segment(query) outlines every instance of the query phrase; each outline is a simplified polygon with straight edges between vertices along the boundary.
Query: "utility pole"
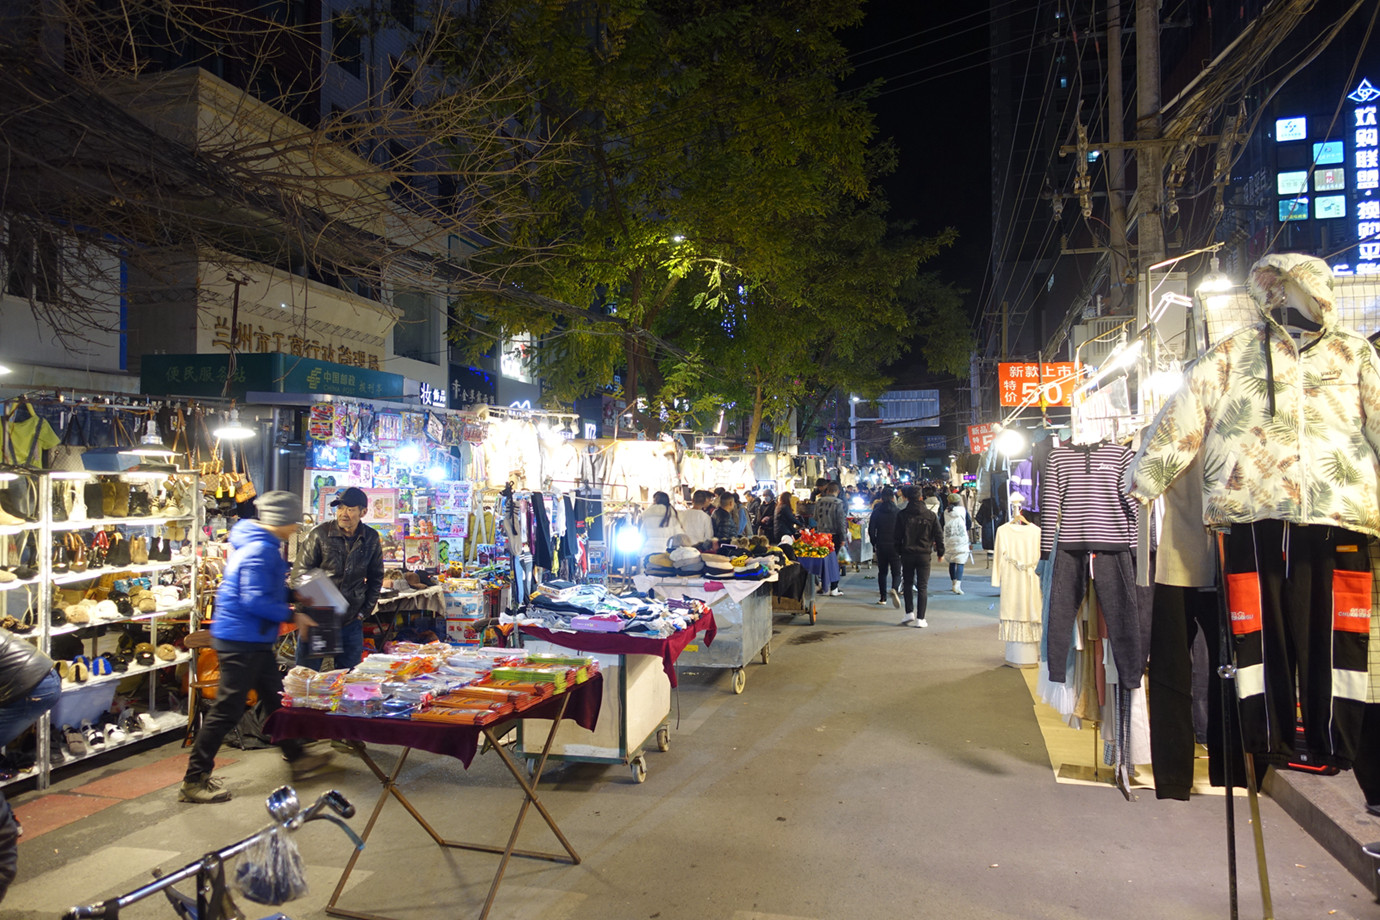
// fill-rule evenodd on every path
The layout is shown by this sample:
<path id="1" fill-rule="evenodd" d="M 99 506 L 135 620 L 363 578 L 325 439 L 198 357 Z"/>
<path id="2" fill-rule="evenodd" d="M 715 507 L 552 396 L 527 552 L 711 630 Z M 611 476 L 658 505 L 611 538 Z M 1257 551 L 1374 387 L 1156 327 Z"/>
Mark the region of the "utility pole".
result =
<path id="1" fill-rule="evenodd" d="M 1119 315 L 1126 306 L 1127 279 L 1131 263 L 1126 233 L 1127 229 L 1125 196 L 1124 113 L 1124 101 L 1122 77 L 1122 16 L 1120 0 L 1109 0 L 1107 12 L 1109 145 L 1106 153 L 1110 238 L 1110 314 Z"/>
<path id="2" fill-rule="evenodd" d="M 1162 219 L 1164 193 L 1162 174 L 1162 149 L 1155 143 L 1161 136 L 1160 87 L 1159 0 L 1136 0 L 1137 108 L 1137 140 L 1143 143 L 1137 148 L 1138 195 L 1140 203 L 1138 219 L 1138 266 L 1143 282 L 1148 284 L 1147 267 L 1163 260 L 1165 256 Z"/>

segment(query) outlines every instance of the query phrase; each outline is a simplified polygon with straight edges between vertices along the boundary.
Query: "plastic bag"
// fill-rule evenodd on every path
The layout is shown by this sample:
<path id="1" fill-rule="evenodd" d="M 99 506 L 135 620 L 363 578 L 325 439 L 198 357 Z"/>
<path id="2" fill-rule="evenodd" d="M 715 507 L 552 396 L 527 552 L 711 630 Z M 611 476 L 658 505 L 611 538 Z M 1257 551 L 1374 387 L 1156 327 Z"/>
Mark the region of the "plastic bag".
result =
<path id="1" fill-rule="evenodd" d="M 247 899 L 261 904 L 278 905 L 305 895 L 308 889 L 303 862 L 297 847 L 284 828 L 276 827 L 266 833 L 240 856 L 235 875 L 235 889 Z"/>

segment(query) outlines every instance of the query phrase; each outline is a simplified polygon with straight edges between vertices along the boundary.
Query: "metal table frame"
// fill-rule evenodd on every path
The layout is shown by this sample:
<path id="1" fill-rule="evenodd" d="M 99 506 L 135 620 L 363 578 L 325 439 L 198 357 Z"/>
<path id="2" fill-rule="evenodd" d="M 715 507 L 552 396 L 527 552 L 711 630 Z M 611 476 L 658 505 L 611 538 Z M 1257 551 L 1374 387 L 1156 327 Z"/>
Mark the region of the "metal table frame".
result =
<path id="1" fill-rule="evenodd" d="M 406 746 L 391 772 L 387 773 L 370 757 L 367 748 L 358 752 L 364 762 L 380 781 L 382 788 L 361 837 L 366 844 L 384 806 L 391 797 L 396 799 L 439 846 L 502 855 L 478 920 L 485 920 L 489 914 L 510 859 L 515 856 L 577 865 L 581 860 L 537 795 L 536 787 L 557 729 L 563 718 L 570 699 L 568 692 L 562 699 L 540 754 L 537 769 L 530 782 L 499 742 L 499 738 L 511 724 L 523 722 L 522 716 L 479 728 L 489 746 L 499 754 L 505 766 L 524 792 L 524 798 L 505 846 L 455 841 L 442 837 L 408 799 L 399 786 L 397 779 L 413 748 Z M 530 806 L 535 807 L 564 849 L 565 854 L 516 849 L 516 843 Z M 350 910 L 338 906 L 338 901 L 362 851 L 357 848 L 352 854 L 325 908 L 326 914 L 360 920 L 394 920 L 383 915 Z"/>

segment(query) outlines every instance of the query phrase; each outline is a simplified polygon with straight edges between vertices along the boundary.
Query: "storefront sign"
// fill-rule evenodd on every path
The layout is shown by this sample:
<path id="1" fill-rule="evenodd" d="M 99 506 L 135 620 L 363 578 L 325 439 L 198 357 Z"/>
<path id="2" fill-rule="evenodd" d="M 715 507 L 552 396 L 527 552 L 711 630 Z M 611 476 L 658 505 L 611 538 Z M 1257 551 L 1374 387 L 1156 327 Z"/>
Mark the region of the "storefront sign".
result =
<path id="1" fill-rule="evenodd" d="M 361 398 L 402 398 L 404 378 L 400 375 L 284 354 L 241 354 L 236 355 L 236 368 L 231 378 L 228 396 L 243 398 L 247 391 L 333 395 Z M 143 356 L 141 364 L 141 392 L 147 395 L 205 396 L 220 397 L 225 384 L 230 355 L 165 355 L 151 354 Z"/>
<path id="2" fill-rule="evenodd" d="M 380 368 L 380 354 L 375 350 L 355 349 L 340 339 L 306 337 L 295 326 L 245 322 L 239 322 L 233 349 L 241 354 L 252 353 L 281 353 L 293 356 L 375 370 Z M 211 348 L 229 353 L 232 349 L 232 334 L 230 317 L 218 314 L 213 320 Z"/>
<path id="3" fill-rule="evenodd" d="M 500 355 L 500 374 L 509 379 L 529 383 L 535 382 L 530 370 L 529 361 L 532 347 L 530 335 L 525 334 L 502 343 Z"/>
<path id="4" fill-rule="evenodd" d="M 1003 407 L 1069 407 L 1076 384 L 1075 364 L 1071 362 L 1004 362 L 999 364 L 998 386 L 999 394 L 999 405 Z"/>
<path id="5" fill-rule="evenodd" d="M 472 367 L 450 364 L 449 369 L 450 390 L 449 405 L 460 408 L 477 405 L 497 405 L 497 387 L 495 378 L 485 371 Z"/>
<path id="6" fill-rule="evenodd" d="M 419 403 L 424 406 L 443 408 L 447 407 L 447 390 L 443 388 L 437 388 L 422 380 L 419 384 Z"/>
<path id="7" fill-rule="evenodd" d="M 978 454 L 985 452 L 989 447 L 996 433 L 994 424 L 986 423 L 987 424 L 972 425 L 968 426 L 968 439 L 971 453 Z"/>

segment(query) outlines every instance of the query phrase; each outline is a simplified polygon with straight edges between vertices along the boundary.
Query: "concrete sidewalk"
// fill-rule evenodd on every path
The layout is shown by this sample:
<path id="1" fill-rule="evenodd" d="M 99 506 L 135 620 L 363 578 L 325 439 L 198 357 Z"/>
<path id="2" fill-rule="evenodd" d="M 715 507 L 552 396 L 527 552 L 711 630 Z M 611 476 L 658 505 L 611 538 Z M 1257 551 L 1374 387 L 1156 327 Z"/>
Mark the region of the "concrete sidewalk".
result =
<path id="1" fill-rule="evenodd" d="M 874 570 L 845 577 L 843 597 L 821 599 L 819 624 L 777 615 L 770 664 L 751 664 L 744 694 L 733 695 L 729 671 L 684 671 L 672 703 L 671 750 L 648 755 L 649 778 L 639 786 L 624 767 L 569 764 L 548 769 L 541 796 L 584 861 L 577 866 L 514 859 L 490 917 L 499 919 L 832 920 L 839 918 L 1071 918 L 1121 916 L 1190 920 L 1228 917 L 1223 797 L 1159 802 L 1148 789 L 1130 803 L 1112 786 L 1058 784 L 1022 671 L 1003 667 L 994 592 L 982 567 L 966 573 L 964 596 L 953 596 L 942 567 L 931 580 L 930 629 L 900 628 L 898 611 L 876 605 Z M 266 824 L 262 798 L 288 774 L 277 752 L 225 752 L 234 762 L 219 771 L 237 797 L 222 806 L 178 805 L 173 786 L 116 797 L 94 813 L 21 843 L 21 875 L 0 909 L 0 920 L 57 917 L 65 907 L 122 892 L 146 880 L 152 867 L 175 868 Z M 438 849 L 395 801 L 385 805 L 340 906 L 402 918 L 477 917 L 492 875 L 495 857 Z M 1261 809 L 1277 918 L 1380 918 L 1369 892 L 1268 796 Z M 443 835 L 501 843 L 522 797 L 494 754 L 480 756 L 467 773 L 452 759 L 414 752 L 401 776 L 406 792 Z M 318 918 L 351 849 L 340 831 L 322 822 L 297 835 L 313 890 L 283 910 L 294 918 Z M 341 788 L 361 810 L 351 825 L 362 830 L 380 787 L 360 762 L 338 754 L 342 770 L 300 788 L 304 800 L 329 787 Z M 146 764 L 167 774 L 174 744 L 61 780 L 55 791 L 66 795 Z M 1237 800 L 1241 913 L 1259 916 L 1252 845 L 1244 800 Z M 519 846 L 550 850 L 556 843 L 541 821 L 530 815 Z M 147 902 L 123 912 L 124 920 L 171 916 L 165 905 Z M 26 793 L 15 804 L 43 808 L 42 798 Z M 395 751 L 379 749 L 376 758 L 387 768 L 395 762 Z M 273 913 L 241 901 L 249 918 Z"/>

